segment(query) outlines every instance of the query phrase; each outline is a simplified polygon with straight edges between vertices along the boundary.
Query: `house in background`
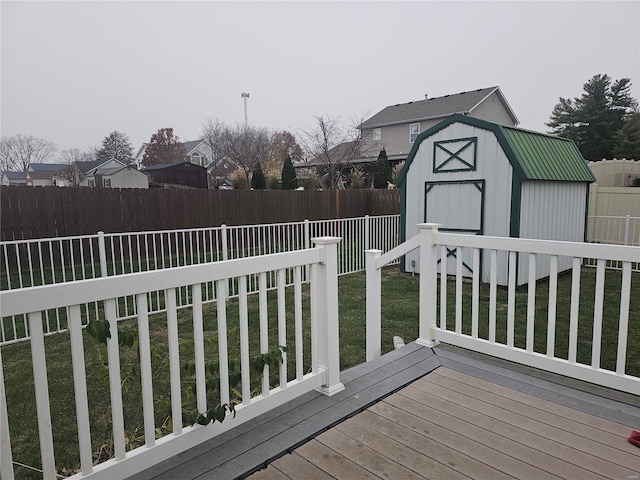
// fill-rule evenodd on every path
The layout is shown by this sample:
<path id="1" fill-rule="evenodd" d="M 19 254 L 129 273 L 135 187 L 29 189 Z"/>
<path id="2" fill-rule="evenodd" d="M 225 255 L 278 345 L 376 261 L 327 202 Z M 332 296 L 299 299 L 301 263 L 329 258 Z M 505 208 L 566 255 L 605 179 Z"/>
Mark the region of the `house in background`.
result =
<path id="1" fill-rule="evenodd" d="M 140 188 L 145 189 L 149 188 L 149 180 L 146 174 L 137 170 L 134 165 L 125 165 L 125 166 L 109 168 L 103 168 L 96 170 L 92 177 L 87 178 L 90 187 L 94 186 L 98 186 L 106 188 Z"/>
<path id="2" fill-rule="evenodd" d="M 59 163 L 29 163 L 26 174 L 26 185 L 31 186 L 47 186 L 56 185 L 57 180 L 64 176 L 64 172 L 68 168 L 67 165 Z"/>
<path id="3" fill-rule="evenodd" d="M 514 128 L 519 122 L 516 116 L 499 87 L 492 87 L 431 98 L 427 96 L 422 100 L 387 106 L 358 126 L 363 140 L 359 152 L 343 170 L 343 181 L 347 182 L 354 167 L 358 166 L 365 173 L 365 186 L 372 185 L 375 169 L 374 164 L 381 150 L 385 149 L 389 161 L 392 167 L 405 160 L 419 135 L 446 118 L 454 114 L 459 114 Z M 301 178 L 308 176 L 310 170 L 314 170 L 321 179 L 326 173 L 326 166 L 323 161 L 311 160 L 294 164 Z M 336 146 L 332 150 L 344 148 L 346 144 Z"/>
<path id="4" fill-rule="evenodd" d="M 150 188 L 197 188 L 208 189 L 208 181 L 207 168 L 187 162 L 182 163 L 162 164 L 152 165 L 145 168 L 141 171 L 148 175 L 150 179 Z"/>
<path id="5" fill-rule="evenodd" d="M 364 152 L 372 152 L 364 156 L 376 158 L 383 146 L 390 161 L 396 163 L 406 159 L 419 134 L 427 130 L 452 114 L 460 114 L 505 126 L 514 127 L 520 123 L 499 87 L 492 87 L 431 98 L 427 96 L 422 100 L 388 106 L 365 121 L 358 127 L 365 141 Z"/>
<path id="6" fill-rule="evenodd" d="M 22 172 L 4 171 L 1 182 L 2 186 L 17 185 L 22 185 L 22 186 L 26 185 L 26 172 Z"/>
<path id="7" fill-rule="evenodd" d="M 213 161 L 211 150 L 203 140 L 195 140 L 193 141 L 181 142 L 186 151 L 186 161 L 193 164 L 205 167 L 208 167 Z M 134 157 L 134 161 L 139 169 L 143 169 L 142 162 L 148 143 L 143 143 Z"/>

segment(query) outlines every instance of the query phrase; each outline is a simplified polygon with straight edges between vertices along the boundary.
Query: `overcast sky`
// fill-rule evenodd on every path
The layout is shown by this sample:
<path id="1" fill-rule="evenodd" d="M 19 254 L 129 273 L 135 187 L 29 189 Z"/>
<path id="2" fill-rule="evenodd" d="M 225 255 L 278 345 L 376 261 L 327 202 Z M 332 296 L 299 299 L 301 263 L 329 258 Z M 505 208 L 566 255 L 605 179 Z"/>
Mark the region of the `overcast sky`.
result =
<path id="1" fill-rule="evenodd" d="M 640 98 L 640 2 L 318 2 L 105 2 L 14 2 L 2 0 L 1 5 L 1 135 L 30 134 L 55 142 L 59 150 L 100 145 L 105 136 L 115 130 L 127 134 L 135 150 L 159 128 L 171 127 L 183 141 L 197 139 L 207 117 L 234 124 L 244 122 L 242 92 L 249 92 L 248 111 L 249 124 L 297 132 L 312 127 L 314 115 L 340 116 L 345 122 L 366 113 L 373 115 L 387 105 L 499 85 L 524 128 L 542 131 L 558 98 L 580 96 L 583 84 L 595 74 L 605 73 L 616 79 L 630 77 L 633 97 Z"/>

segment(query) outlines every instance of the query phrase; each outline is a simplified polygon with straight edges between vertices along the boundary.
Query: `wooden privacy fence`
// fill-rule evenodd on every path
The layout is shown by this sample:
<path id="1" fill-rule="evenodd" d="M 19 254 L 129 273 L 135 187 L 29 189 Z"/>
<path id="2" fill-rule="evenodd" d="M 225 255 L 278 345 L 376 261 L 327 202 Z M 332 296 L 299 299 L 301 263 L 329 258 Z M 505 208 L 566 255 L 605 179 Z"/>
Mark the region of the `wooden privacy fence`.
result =
<path id="1" fill-rule="evenodd" d="M 36 187 L 1 186 L 0 194 L 1 239 L 5 241 L 26 239 L 86 235 L 101 231 L 106 233 L 191 228 L 227 225 L 249 225 L 288 222 L 306 219 L 312 220 L 395 214 L 400 212 L 399 191 L 370 189 L 321 191 L 176 190 Z"/>

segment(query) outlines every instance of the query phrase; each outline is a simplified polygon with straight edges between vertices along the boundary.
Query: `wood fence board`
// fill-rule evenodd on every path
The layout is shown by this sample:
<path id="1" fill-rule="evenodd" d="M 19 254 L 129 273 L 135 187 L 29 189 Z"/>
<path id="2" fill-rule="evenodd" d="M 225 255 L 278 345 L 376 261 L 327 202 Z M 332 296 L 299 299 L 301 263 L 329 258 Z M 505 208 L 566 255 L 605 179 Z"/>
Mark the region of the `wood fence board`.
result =
<path id="1" fill-rule="evenodd" d="M 379 214 L 399 213 L 399 191 L 370 189 L 338 191 L 240 191 L 172 189 L 119 189 L 72 187 L 63 188 L 52 186 L 42 187 L 2 186 L 0 200 L 1 236 L 3 240 L 94 234 L 100 230 L 106 233 L 212 227 L 224 224 L 231 226 L 275 223 L 357 217 Z"/>

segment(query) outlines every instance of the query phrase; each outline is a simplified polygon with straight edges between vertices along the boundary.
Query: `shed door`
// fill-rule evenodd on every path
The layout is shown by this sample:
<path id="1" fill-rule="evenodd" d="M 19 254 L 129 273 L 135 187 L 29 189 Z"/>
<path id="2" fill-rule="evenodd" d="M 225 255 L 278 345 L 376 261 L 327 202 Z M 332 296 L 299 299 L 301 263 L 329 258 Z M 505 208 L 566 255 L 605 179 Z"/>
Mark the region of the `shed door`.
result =
<path id="1" fill-rule="evenodd" d="M 459 233 L 478 234 L 483 234 L 483 221 L 485 180 L 473 180 L 471 181 L 459 181 L 425 182 L 425 222 L 441 224 L 440 230 Z M 464 250 L 463 255 L 463 276 L 472 277 L 472 252 Z M 448 250 L 447 274 L 454 274 L 456 267 L 456 250 Z"/>

